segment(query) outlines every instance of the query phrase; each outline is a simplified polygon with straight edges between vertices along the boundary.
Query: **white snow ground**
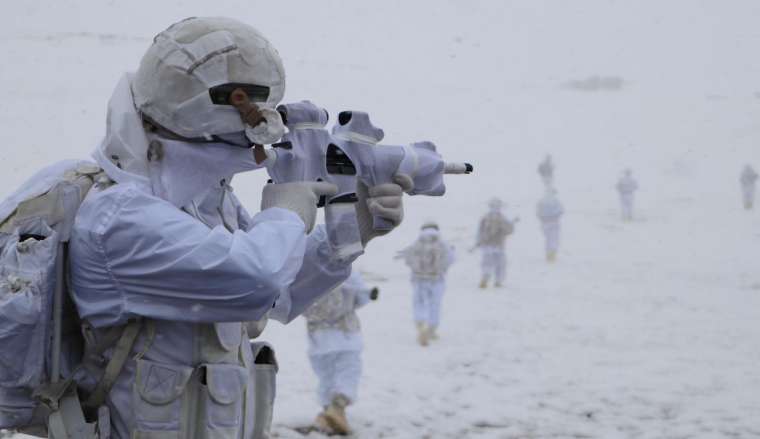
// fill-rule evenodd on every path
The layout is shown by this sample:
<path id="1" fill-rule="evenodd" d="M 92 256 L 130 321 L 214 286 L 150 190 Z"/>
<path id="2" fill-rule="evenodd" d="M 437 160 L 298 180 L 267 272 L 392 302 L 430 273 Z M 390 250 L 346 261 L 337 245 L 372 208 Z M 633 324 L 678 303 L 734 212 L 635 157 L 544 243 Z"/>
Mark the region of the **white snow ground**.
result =
<path id="1" fill-rule="evenodd" d="M 738 173 L 747 160 L 760 167 L 760 60 L 756 55 L 760 4 L 753 1 L 549 1 L 293 2 L 221 1 L 112 2 L 74 0 L 63 2 L 4 2 L 0 42 L 0 128 L 1 197 L 40 166 L 61 158 L 86 156 L 103 133 L 106 102 L 121 72 L 134 69 L 154 34 L 176 20 L 191 15 L 231 15 L 258 26 L 280 50 L 289 76 L 287 100 L 311 99 L 333 110 L 365 108 L 386 131 L 389 143 L 430 138 L 450 159 L 467 159 L 477 166 L 472 177 L 450 177 L 448 195 L 442 199 L 407 199 L 407 221 L 395 234 L 373 243 L 357 265 L 382 290 L 380 301 L 361 311 L 367 348 L 360 402 L 348 412 L 360 438 L 680 438 L 760 438 L 760 258 L 760 211 L 746 213 L 739 208 Z M 436 218 L 459 249 L 459 261 L 450 274 L 440 341 L 426 350 L 414 345 L 407 271 L 390 257 L 413 239 L 422 220 Z M 305 355 L 305 327 L 298 321 L 287 327 L 272 323 L 263 338 L 275 343 L 281 364 L 275 422 L 276 437 L 299 437 L 290 427 L 308 424 L 317 412 L 315 381 Z M 491 196 L 502 196 L 522 221 L 509 244 L 509 284 L 504 290 L 477 290 L 478 255 L 465 252 L 472 242 L 477 219 Z M 541 239 L 532 209 L 542 190 L 534 168 L 546 152 L 555 154 L 559 193 L 568 208 L 559 263 L 548 267 L 541 258 Z M 620 224 L 613 183 L 622 167 L 632 166 L 641 182 L 637 222 Z M 596 76 L 620 77 L 625 82 L 619 91 L 577 91 L 566 84 Z M 254 208 L 265 175 L 251 175 L 236 180 L 238 194 Z"/>

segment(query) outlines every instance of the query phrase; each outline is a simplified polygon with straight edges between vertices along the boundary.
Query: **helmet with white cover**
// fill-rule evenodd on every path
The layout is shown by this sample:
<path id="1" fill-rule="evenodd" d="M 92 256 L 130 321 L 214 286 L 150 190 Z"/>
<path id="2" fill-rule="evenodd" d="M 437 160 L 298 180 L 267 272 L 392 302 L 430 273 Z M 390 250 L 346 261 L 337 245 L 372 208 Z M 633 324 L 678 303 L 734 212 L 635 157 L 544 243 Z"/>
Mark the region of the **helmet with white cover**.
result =
<path id="1" fill-rule="evenodd" d="M 278 113 L 273 109 L 283 97 L 285 88 L 285 71 L 278 52 L 264 36 L 252 27 L 233 19 L 217 17 L 185 18 L 154 37 L 153 43 L 143 58 L 131 86 L 135 106 L 144 120 L 183 139 L 214 140 L 229 134 L 245 132 L 254 143 L 273 143 L 283 134 L 284 127 Z M 246 119 L 235 101 L 236 94 L 242 90 L 257 111 L 257 119 Z"/>
<path id="2" fill-rule="evenodd" d="M 421 230 L 431 229 L 434 230 L 439 230 L 439 225 L 433 220 L 428 219 L 424 222 L 421 227 Z"/>
<path id="3" fill-rule="evenodd" d="M 423 242 L 428 242 L 437 241 L 440 236 L 440 231 L 438 223 L 432 220 L 426 220 L 422 225 L 420 231 L 419 239 Z"/>

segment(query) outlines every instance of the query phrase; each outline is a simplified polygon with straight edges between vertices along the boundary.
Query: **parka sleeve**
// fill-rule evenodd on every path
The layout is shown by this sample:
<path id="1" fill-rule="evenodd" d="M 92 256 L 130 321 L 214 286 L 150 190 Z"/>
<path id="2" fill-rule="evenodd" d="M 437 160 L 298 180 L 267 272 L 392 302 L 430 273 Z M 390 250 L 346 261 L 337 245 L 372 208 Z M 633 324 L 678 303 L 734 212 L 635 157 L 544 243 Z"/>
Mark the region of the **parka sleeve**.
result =
<path id="1" fill-rule="evenodd" d="M 297 215 L 289 211 L 275 208 L 263 211 L 252 218 L 249 230 L 238 230 L 232 233 L 221 227 L 210 229 L 199 221 L 168 203 L 142 191 L 132 184 L 116 186 L 88 198 L 79 210 L 70 243 L 72 293 L 81 316 L 97 327 L 116 325 L 136 316 L 191 322 L 251 321 L 263 317 L 281 297 L 287 298 L 289 289 L 301 271 L 308 244 L 303 223 Z"/>
<path id="2" fill-rule="evenodd" d="M 270 317 L 283 323 L 289 323 L 308 309 L 311 305 L 345 281 L 350 275 L 352 262 L 338 258 L 337 252 L 330 246 L 326 230 L 324 225 L 318 225 L 306 239 L 306 247 L 299 270 L 294 281 L 283 290 L 277 300 L 275 308 L 270 312 Z"/>
<path id="3" fill-rule="evenodd" d="M 351 261 L 339 260 L 334 249 L 330 246 L 324 224 L 314 228 L 311 234 L 307 237 L 303 263 L 293 283 L 280 294 L 276 301 L 275 306 L 268 316 L 283 323 L 288 323 L 311 308 L 313 304 L 345 280 L 351 272 Z M 239 201 L 234 197 L 234 201 L 238 207 L 238 220 L 240 227 L 248 230 L 253 224 L 251 217 Z"/>

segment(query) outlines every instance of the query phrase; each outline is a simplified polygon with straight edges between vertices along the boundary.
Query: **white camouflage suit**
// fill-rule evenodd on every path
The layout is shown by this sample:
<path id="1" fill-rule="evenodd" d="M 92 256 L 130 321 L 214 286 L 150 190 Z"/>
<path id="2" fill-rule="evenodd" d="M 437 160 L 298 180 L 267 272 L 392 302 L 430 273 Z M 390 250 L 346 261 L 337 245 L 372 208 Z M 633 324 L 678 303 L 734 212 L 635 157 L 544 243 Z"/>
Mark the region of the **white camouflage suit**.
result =
<path id="1" fill-rule="evenodd" d="M 271 414 L 272 398 L 259 405 L 264 385 L 273 390 L 275 361 L 258 361 L 261 350 L 249 342 L 249 328 L 262 329 L 249 323 L 271 318 L 287 324 L 349 277 L 352 262 L 364 249 L 346 255 L 328 238 L 335 233 L 360 236 L 364 243 L 376 235 L 358 225 L 329 222 L 312 227 L 318 198 L 331 192 L 313 181 L 264 186 L 260 212 L 250 215 L 231 191 L 229 177 L 262 167 L 250 146 L 260 137 L 259 145 L 273 143 L 279 138 L 277 121 L 282 122 L 274 108 L 284 93 L 284 71 L 276 50 L 254 29 L 233 19 L 218 18 L 187 18 L 159 34 L 141 62 L 139 71 L 122 77 L 109 103 L 106 135 L 93 156 L 113 184 L 104 181 L 90 191 L 77 212 L 69 246 L 71 293 L 78 315 L 85 324 L 87 347 L 112 346 L 99 355 L 86 355 L 87 367 L 77 368 L 78 391 L 89 399 L 102 393 L 101 401 L 94 403 L 100 426 L 114 439 L 249 439 L 267 437 Z M 366 197 L 360 192 L 354 215 L 370 218 L 376 208 L 381 218 L 400 222 L 401 196 Z M 242 95 L 245 110 L 219 104 L 235 94 Z M 267 123 L 250 124 L 252 97 Z M 122 370 L 110 371 L 111 359 L 125 357 Z M 114 334 L 131 334 L 132 342 L 110 342 Z M 222 86 L 241 87 L 226 96 Z M 377 193 L 377 185 L 366 191 Z M 402 187 L 390 187 L 399 194 Z"/>
<path id="2" fill-rule="evenodd" d="M 448 269 L 453 263 L 455 259 L 455 249 L 442 240 L 437 229 L 427 228 L 422 230 L 418 239 L 415 243 L 403 251 L 404 260 L 412 271 L 411 280 L 413 288 L 413 307 L 414 319 L 416 323 L 425 325 L 430 328 L 437 328 L 440 323 L 440 315 L 443 297 L 445 290 L 445 276 Z"/>
<path id="3" fill-rule="evenodd" d="M 371 289 L 365 284 L 358 271 L 354 270 L 346 282 L 319 300 L 304 313 L 307 323 L 309 346 L 309 356 L 312 367 L 319 380 L 318 394 L 320 403 L 327 407 L 336 396 L 343 395 L 352 403 L 356 400 L 362 369 L 361 353 L 363 346 L 360 324 L 356 310 L 369 302 Z"/>
<path id="4" fill-rule="evenodd" d="M 622 215 L 623 220 L 628 221 L 633 219 L 634 196 L 637 189 L 638 191 L 638 184 L 630 171 L 626 171 L 624 175 L 620 179 L 616 185 L 616 188 L 620 196 Z"/>
<path id="5" fill-rule="evenodd" d="M 270 317 L 287 323 L 349 276 L 350 261 L 337 262 L 323 224 L 307 235 L 304 222 L 293 212 L 276 206 L 250 216 L 231 191 L 228 180 L 222 180 L 180 207 L 154 194 L 164 186 L 150 187 L 147 177 L 113 166 L 109 152 L 122 144 L 122 132 L 139 139 L 141 127 L 132 107 L 128 81 L 121 81 L 112 100 L 108 135 L 96 152 L 96 160 L 119 184 L 91 190 L 78 212 L 72 234 L 70 251 L 72 291 L 79 315 L 92 326 L 93 345 L 107 336 L 108 330 L 140 317 L 144 323 L 128 359 L 105 401 L 110 412 L 111 438 L 252 438 L 257 425 L 255 409 L 257 372 L 246 322 Z M 205 154 L 206 171 L 228 156 L 239 156 L 239 162 L 228 160 L 236 167 L 246 166 L 246 150 L 225 149 L 220 145 L 204 148 L 163 139 L 162 177 L 187 168 L 179 152 Z M 203 180 L 204 169 L 189 169 L 184 180 L 171 180 L 176 191 L 193 186 L 193 180 Z M 85 368 L 79 378 L 80 390 L 92 391 L 100 377 L 98 371 Z M 127 108 L 121 122 L 115 115 Z"/>
<path id="6" fill-rule="evenodd" d="M 548 257 L 552 258 L 559 248 L 560 230 L 560 221 L 561 217 L 564 213 L 564 209 L 561 203 L 557 197 L 555 191 L 551 190 L 539 202 L 537 206 L 537 216 L 541 222 L 542 229 L 545 236 L 545 250 Z"/>
<path id="7" fill-rule="evenodd" d="M 481 282 L 484 286 L 492 275 L 496 286 L 500 286 L 504 281 L 506 273 L 506 267 L 507 263 L 505 247 L 506 243 L 506 238 L 514 232 L 514 224 L 503 215 L 499 207 L 494 205 L 486 215 L 480 220 L 477 236 L 477 246 L 480 248 L 482 256 L 481 264 L 482 274 Z"/>
<path id="8" fill-rule="evenodd" d="M 744 205 L 746 209 L 751 209 L 754 203 L 756 188 L 756 182 L 758 178 L 758 174 L 750 165 L 746 165 L 741 175 L 740 180 L 742 188 L 743 199 Z"/>

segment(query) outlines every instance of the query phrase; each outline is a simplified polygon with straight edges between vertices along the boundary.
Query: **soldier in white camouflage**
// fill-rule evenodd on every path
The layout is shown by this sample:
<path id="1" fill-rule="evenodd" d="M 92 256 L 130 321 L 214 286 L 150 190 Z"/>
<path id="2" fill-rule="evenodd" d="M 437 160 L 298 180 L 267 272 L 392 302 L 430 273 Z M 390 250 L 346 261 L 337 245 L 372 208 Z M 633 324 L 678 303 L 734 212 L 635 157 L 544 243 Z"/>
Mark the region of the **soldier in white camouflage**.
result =
<path id="1" fill-rule="evenodd" d="M 400 252 L 397 258 L 403 259 L 411 271 L 411 280 L 413 288 L 413 306 L 414 318 L 418 333 L 417 342 L 423 346 L 427 346 L 430 341 L 438 338 L 436 331 L 440 324 L 440 317 L 443 296 L 446 288 L 445 277 L 448 270 L 455 260 L 455 249 L 442 239 L 438 226 L 435 222 L 429 221 L 422 226 L 418 239 L 410 246 Z"/>
<path id="2" fill-rule="evenodd" d="M 351 432 L 345 413 L 345 408 L 356 400 L 362 369 L 361 354 L 363 347 L 360 322 L 356 310 L 371 301 L 377 299 L 379 292 L 377 288 L 369 288 L 362 279 L 358 271 L 354 270 L 348 280 L 312 305 L 304 314 L 307 322 L 309 345 L 309 356 L 313 369 L 319 380 L 319 399 L 324 411 L 318 415 L 316 422 L 318 428 L 328 433 L 345 435 Z"/>
<path id="3" fill-rule="evenodd" d="M 753 207 L 756 189 L 756 183 L 758 179 L 758 174 L 751 165 L 747 164 L 742 171 L 740 178 L 742 189 L 743 202 L 745 210 L 751 210 Z"/>
<path id="4" fill-rule="evenodd" d="M 506 274 L 507 259 L 506 254 L 506 240 L 514 231 L 514 227 L 519 218 L 511 220 L 507 219 L 502 212 L 503 204 L 500 199 L 494 198 L 489 203 L 489 212 L 481 218 L 479 225 L 475 247 L 480 249 L 482 254 L 481 266 L 482 272 L 481 281 L 479 286 L 482 290 L 487 287 L 489 280 L 493 276 L 495 288 L 500 288 L 503 284 Z"/>

